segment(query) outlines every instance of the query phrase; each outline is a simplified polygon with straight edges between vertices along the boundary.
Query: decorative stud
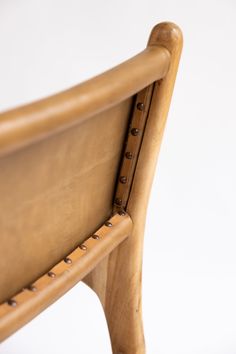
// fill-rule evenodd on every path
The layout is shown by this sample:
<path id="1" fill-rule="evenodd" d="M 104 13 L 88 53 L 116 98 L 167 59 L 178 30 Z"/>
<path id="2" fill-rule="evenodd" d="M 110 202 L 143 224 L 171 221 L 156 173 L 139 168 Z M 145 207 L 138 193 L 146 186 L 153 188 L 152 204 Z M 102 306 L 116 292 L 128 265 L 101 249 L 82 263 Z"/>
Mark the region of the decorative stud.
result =
<path id="1" fill-rule="evenodd" d="M 108 221 L 106 221 L 105 224 L 105 226 L 110 227 L 112 227 L 112 223 Z"/>
<path id="2" fill-rule="evenodd" d="M 29 285 L 27 289 L 33 292 L 36 292 L 37 290 L 36 286 L 34 285 Z"/>
<path id="3" fill-rule="evenodd" d="M 118 213 L 119 215 L 124 216 L 126 215 L 126 212 L 124 210 L 120 210 Z"/>
<path id="4" fill-rule="evenodd" d="M 138 128 L 134 128 L 131 130 L 131 134 L 134 136 L 138 136 L 140 134 L 140 130 Z"/>
<path id="5" fill-rule="evenodd" d="M 86 245 L 82 244 L 78 247 L 81 247 L 79 248 L 85 251 L 87 250 L 87 249 Z"/>
<path id="6" fill-rule="evenodd" d="M 118 205 L 122 205 L 122 199 L 118 198 L 115 198 L 115 204 Z"/>
<path id="7" fill-rule="evenodd" d="M 144 105 L 142 102 L 138 102 L 140 103 L 137 103 L 137 109 L 141 111 L 144 111 L 145 106 Z"/>
<path id="8" fill-rule="evenodd" d="M 48 275 L 49 277 L 54 278 L 56 277 L 56 274 L 54 272 L 50 271 L 49 270 Z"/>
<path id="9" fill-rule="evenodd" d="M 126 151 L 125 156 L 127 159 L 132 159 L 133 158 L 133 154 L 131 152 L 127 152 Z"/>
<path id="10" fill-rule="evenodd" d="M 91 236 L 93 237 L 92 238 L 96 240 L 99 240 L 100 238 L 100 236 L 95 234 Z"/>
<path id="11" fill-rule="evenodd" d="M 14 307 L 16 307 L 17 303 L 14 299 L 9 299 L 7 302 L 9 306 Z"/>
<path id="12" fill-rule="evenodd" d="M 64 260 L 65 263 L 68 264 L 72 264 L 72 260 L 68 257 L 67 256 Z"/>
<path id="13" fill-rule="evenodd" d="M 125 176 L 120 176 L 119 180 L 121 182 L 119 183 L 125 184 L 127 181 L 127 177 Z"/>

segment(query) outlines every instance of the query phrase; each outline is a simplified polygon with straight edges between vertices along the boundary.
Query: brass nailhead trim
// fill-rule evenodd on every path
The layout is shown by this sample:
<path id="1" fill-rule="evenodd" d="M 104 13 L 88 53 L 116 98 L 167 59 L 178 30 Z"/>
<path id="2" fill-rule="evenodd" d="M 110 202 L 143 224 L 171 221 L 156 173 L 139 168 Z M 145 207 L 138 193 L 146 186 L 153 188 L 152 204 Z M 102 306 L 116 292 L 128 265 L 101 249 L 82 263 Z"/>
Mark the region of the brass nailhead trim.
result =
<path id="1" fill-rule="evenodd" d="M 91 236 L 93 237 L 91 238 L 98 240 L 100 239 L 100 236 L 95 234 Z"/>
<path id="2" fill-rule="evenodd" d="M 122 199 L 118 198 L 115 198 L 115 204 L 120 205 L 122 205 Z"/>
<path id="3" fill-rule="evenodd" d="M 138 136 L 140 134 L 140 130 L 138 128 L 134 128 L 131 130 L 131 134 L 134 136 Z"/>
<path id="4" fill-rule="evenodd" d="M 121 209 L 118 213 L 119 215 L 124 216 L 126 215 L 126 212 L 122 210 Z"/>
<path id="5" fill-rule="evenodd" d="M 125 176 L 121 176 L 119 180 L 120 180 L 120 183 L 125 184 L 127 181 L 127 177 Z"/>
<path id="6" fill-rule="evenodd" d="M 56 277 L 56 274 L 54 272 L 50 271 L 49 270 L 48 275 L 49 277 L 54 278 Z"/>
<path id="7" fill-rule="evenodd" d="M 105 224 L 105 226 L 110 227 L 112 227 L 112 223 L 108 221 L 106 221 Z"/>
<path id="8" fill-rule="evenodd" d="M 134 108 L 131 114 L 130 121 L 128 129 L 128 134 L 125 141 L 124 145 L 125 149 L 123 159 L 121 162 L 120 167 L 118 178 L 116 186 L 115 196 L 113 204 L 113 211 L 117 212 L 121 209 L 125 209 L 128 202 L 131 191 L 132 183 L 137 164 L 138 158 L 142 143 L 142 137 L 144 133 L 147 119 L 149 114 L 149 109 L 153 94 L 154 84 L 152 84 L 142 90 L 137 94 L 135 103 Z M 121 199 L 122 203 L 118 203 L 116 198 Z"/>
<path id="9" fill-rule="evenodd" d="M 131 152 L 127 152 L 126 151 L 125 156 L 127 159 L 132 159 L 133 158 L 133 154 Z"/>
<path id="10" fill-rule="evenodd" d="M 140 103 L 137 103 L 137 109 L 141 111 L 144 111 L 145 106 L 144 105 L 142 102 L 138 102 Z"/>
<path id="11" fill-rule="evenodd" d="M 29 284 L 25 289 L 24 287 L 22 291 L 27 290 L 34 292 L 38 291 L 37 287 L 33 284 Z M 7 304 L 12 307 L 16 307 L 18 303 L 17 302 L 15 299 L 10 299 L 6 301 Z M 57 274 L 52 271 L 48 271 L 50 272 L 46 273 L 50 278 L 56 278 Z M 64 260 L 65 263 L 70 264 L 72 263 L 72 259 L 69 257 L 65 257 Z M 106 221 L 104 225 L 108 227 L 112 227 L 113 225 L 110 221 Z M 100 236 L 96 234 L 91 235 L 93 236 L 89 236 L 92 238 L 98 240 L 100 239 Z M 87 246 L 84 244 L 82 244 L 78 247 L 85 251 L 86 249 L 87 251 Z M 121 210 L 117 213 L 122 216 L 126 215 L 126 212 L 123 210 Z M 44 275 L 45 277 L 45 274 Z"/>
<path id="12" fill-rule="evenodd" d="M 33 292 L 36 292 L 37 290 L 36 286 L 34 285 L 29 285 L 27 289 Z"/>
<path id="13" fill-rule="evenodd" d="M 17 302 L 13 299 L 9 299 L 7 302 L 9 306 L 14 307 L 18 306 L 17 305 Z"/>

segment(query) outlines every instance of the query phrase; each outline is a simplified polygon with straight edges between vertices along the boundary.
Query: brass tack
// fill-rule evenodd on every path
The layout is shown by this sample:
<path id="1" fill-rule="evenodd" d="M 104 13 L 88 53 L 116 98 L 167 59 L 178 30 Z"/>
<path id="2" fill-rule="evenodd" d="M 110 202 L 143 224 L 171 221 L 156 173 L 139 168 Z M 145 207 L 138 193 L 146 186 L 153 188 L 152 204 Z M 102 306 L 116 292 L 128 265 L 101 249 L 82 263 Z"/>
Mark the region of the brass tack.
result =
<path id="1" fill-rule="evenodd" d="M 87 249 L 86 245 L 82 244 L 78 247 L 81 247 L 79 248 L 85 251 L 87 250 Z"/>
<path id="2" fill-rule="evenodd" d="M 125 156 L 127 159 L 132 159 L 133 158 L 133 154 L 131 152 L 127 152 L 126 151 Z"/>
<path id="3" fill-rule="evenodd" d="M 7 302 L 9 306 L 14 307 L 16 307 L 17 303 L 14 299 L 9 299 Z"/>
<path id="4" fill-rule="evenodd" d="M 120 205 L 122 205 L 122 199 L 121 199 L 118 197 L 119 198 L 115 198 L 115 204 Z"/>
<path id="5" fill-rule="evenodd" d="M 91 236 L 93 237 L 91 238 L 98 240 L 100 239 L 100 236 L 95 234 Z"/>
<path id="6" fill-rule="evenodd" d="M 65 263 L 67 264 L 71 264 L 72 262 L 72 260 L 68 257 L 67 256 L 64 260 Z"/>
<path id="7" fill-rule="evenodd" d="M 54 272 L 50 271 L 49 270 L 48 275 L 49 277 L 54 278 L 56 277 L 56 274 Z"/>
<path id="8" fill-rule="evenodd" d="M 119 181 L 120 179 L 120 183 L 125 184 L 127 181 L 127 177 L 125 176 L 120 176 Z"/>
<path id="9" fill-rule="evenodd" d="M 112 223 L 108 221 L 106 221 L 105 224 L 105 226 L 110 227 L 112 227 Z"/>
<path id="10" fill-rule="evenodd" d="M 134 136 L 138 136 L 140 132 L 141 131 L 137 128 L 134 128 L 131 130 L 131 134 Z"/>
<path id="11" fill-rule="evenodd" d="M 141 102 L 140 101 L 137 105 L 137 109 L 141 111 L 144 111 L 144 104 Z"/>
<path id="12" fill-rule="evenodd" d="M 28 291 L 29 290 L 33 292 L 36 292 L 37 290 L 36 286 L 34 285 L 29 285 L 28 287 Z"/>
<path id="13" fill-rule="evenodd" d="M 124 210 L 120 210 L 118 213 L 119 215 L 124 216 L 126 215 L 126 212 Z"/>

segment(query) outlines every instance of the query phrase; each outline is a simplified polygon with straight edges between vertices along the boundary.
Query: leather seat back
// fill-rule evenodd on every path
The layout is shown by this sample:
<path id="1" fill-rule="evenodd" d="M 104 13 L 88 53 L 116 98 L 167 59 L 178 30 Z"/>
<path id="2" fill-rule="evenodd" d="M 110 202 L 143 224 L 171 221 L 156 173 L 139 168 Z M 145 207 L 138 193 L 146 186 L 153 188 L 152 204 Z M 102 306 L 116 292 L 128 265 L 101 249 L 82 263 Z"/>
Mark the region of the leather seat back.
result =
<path id="1" fill-rule="evenodd" d="M 113 107 L 63 131 L 8 154 L 0 158 L 0 187 L 1 205 L 0 222 L 1 226 L 0 243 L 1 256 L 0 261 L 0 303 L 29 284 L 59 261 L 99 227 L 111 214 L 114 189 L 132 102 L 132 97 Z"/>

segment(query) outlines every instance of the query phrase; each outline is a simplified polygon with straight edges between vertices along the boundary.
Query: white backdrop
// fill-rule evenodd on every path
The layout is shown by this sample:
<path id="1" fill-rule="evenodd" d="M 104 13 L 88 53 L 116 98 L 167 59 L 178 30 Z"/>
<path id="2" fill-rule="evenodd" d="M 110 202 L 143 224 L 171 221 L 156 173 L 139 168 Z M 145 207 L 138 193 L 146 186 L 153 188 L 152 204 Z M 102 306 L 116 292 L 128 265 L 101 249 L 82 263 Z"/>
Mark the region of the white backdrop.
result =
<path id="1" fill-rule="evenodd" d="M 103 71 L 139 52 L 145 47 L 150 30 L 156 23 L 167 20 L 177 23 L 184 31 L 184 49 L 166 129 L 148 212 L 145 240 L 143 282 L 143 307 L 147 354 L 236 354 L 236 228 L 235 224 L 236 178 L 235 154 L 236 150 L 236 110 L 235 106 L 236 60 L 236 2 L 232 0 L 165 1 L 153 0 L 86 1 L 72 0 L 0 0 L 0 106 L 1 110 L 62 90 Z M 80 283 L 63 298 L 1 345 L 0 354 L 35 354 L 94 353 L 111 354 L 108 332 L 99 302 L 89 289 Z"/>

